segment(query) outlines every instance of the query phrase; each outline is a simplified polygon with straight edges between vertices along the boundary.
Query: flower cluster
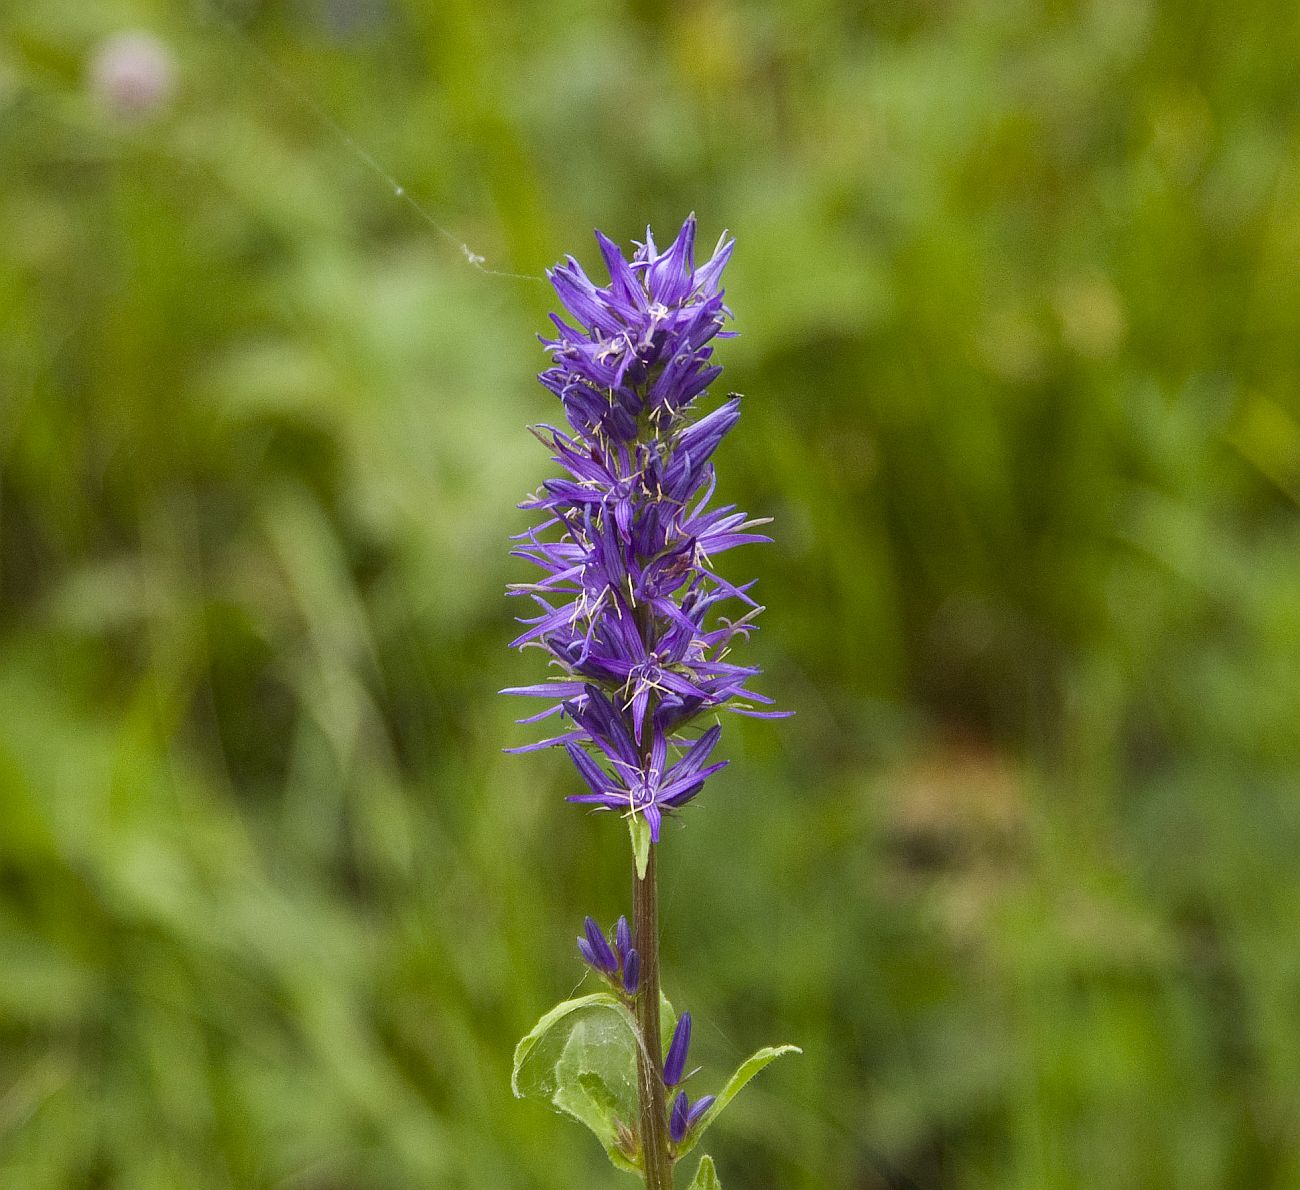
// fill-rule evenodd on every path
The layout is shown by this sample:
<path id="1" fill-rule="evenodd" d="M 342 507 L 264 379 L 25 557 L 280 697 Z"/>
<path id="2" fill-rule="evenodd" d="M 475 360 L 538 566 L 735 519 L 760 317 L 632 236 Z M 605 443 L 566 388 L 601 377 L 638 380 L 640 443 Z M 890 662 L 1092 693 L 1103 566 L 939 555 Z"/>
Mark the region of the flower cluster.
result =
<path id="1" fill-rule="evenodd" d="M 620 916 L 616 926 L 613 946 L 601 930 L 597 922 L 587 915 L 584 925 L 584 935 L 577 938 L 578 949 L 585 962 L 594 970 L 619 988 L 628 996 L 634 996 L 638 990 L 641 964 L 640 955 L 632 945 L 631 929 L 625 917 Z"/>
<path id="2" fill-rule="evenodd" d="M 629 262 L 612 240 L 596 234 L 611 280 L 598 288 L 572 257 L 548 274 L 576 327 L 553 315 L 558 337 L 543 341 L 553 360 L 539 380 L 561 400 L 569 430 L 545 425 L 534 429 L 566 476 L 549 480 L 520 507 L 543 514 L 543 521 L 520 536 L 516 553 L 540 567 L 543 578 L 511 587 L 538 606 L 514 646 L 542 646 L 562 672 L 558 678 L 506 692 L 549 699 L 552 705 L 522 723 L 558 714 L 570 725 L 563 733 L 516 751 L 563 744 L 589 790 L 569 799 L 644 818 L 656 843 L 664 815 L 688 803 L 726 762 L 708 763 L 721 731 L 716 725 L 695 736 L 690 729 L 701 715 L 722 709 L 774 718 L 752 704 L 771 702 L 745 686 L 759 670 L 727 661 L 730 644 L 749 633 L 760 608 L 749 595 L 750 584 L 735 586 L 714 571 L 713 557 L 738 545 L 771 540 L 753 530 L 762 524 L 729 505 L 711 505 L 716 479 L 710 458 L 739 417 L 739 399 L 733 395 L 711 413 L 693 418 L 694 404 L 718 376 L 711 345 L 729 317 L 719 283 L 734 243 L 724 237 L 707 263 L 694 267 L 695 220 L 692 215 L 668 249 L 660 253 L 649 231 Z M 718 606 L 731 599 L 744 607 L 733 619 L 718 615 Z"/>

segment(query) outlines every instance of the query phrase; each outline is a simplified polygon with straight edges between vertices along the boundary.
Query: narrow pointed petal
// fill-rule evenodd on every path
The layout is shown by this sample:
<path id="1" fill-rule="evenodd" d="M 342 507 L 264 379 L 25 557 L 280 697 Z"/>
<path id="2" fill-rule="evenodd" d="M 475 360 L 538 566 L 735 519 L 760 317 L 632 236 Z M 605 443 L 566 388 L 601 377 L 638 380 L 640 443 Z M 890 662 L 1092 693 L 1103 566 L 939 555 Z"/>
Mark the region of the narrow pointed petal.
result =
<path id="1" fill-rule="evenodd" d="M 529 744 L 503 749 L 506 754 L 523 754 L 544 749 L 562 744 L 567 745 L 579 737 L 580 733 L 572 732 L 566 734 L 545 739 Z"/>
<path id="2" fill-rule="evenodd" d="M 615 794 L 593 794 L 582 794 L 568 795 L 565 800 L 572 803 L 587 804 L 594 805 L 600 808 L 612 810 L 622 810 L 627 808 L 628 802 L 626 796 Z"/>
<path id="3" fill-rule="evenodd" d="M 508 687 L 501 690 L 501 694 L 543 697 L 567 698 L 582 693 L 584 684 L 579 681 L 553 681 L 522 687 Z"/>
<path id="4" fill-rule="evenodd" d="M 712 258 L 696 271 L 696 284 L 705 292 L 711 294 L 718 292 L 718 282 L 732 254 L 735 244 L 735 239 L 726 239 L 724 244 L 721 240 Z"/>
<path id="5" fill-rule="evenodd" d="M 658 844 L 660 840 L 660 834 L 662 822 L 662 814 L 658 805 L 652 803 L 644 808 L 643 812 L 650 829 L 652 843 Z"/>
<path id="6" fill-rule="evenodd" d="M 720 761 L 692 775 L 672 781 L 661 789 L 659 795 L 660 804 L 667 808 L 677 808 L 685 804 L 698 794 L 707 778 L 728 765 L 729 761 Z"/>
<path id="7" fill-rule="evenodd" d="M 610 778 L 591 758 L 580 745 L 569 738 L 563 744 L 578 771 L 591 789 L 593 794 L 602 795 L 609 793 L 611 783 Z"/>
<path id="8" fill-rule="evenodd" d="M 699 737 L 678 763 L 671 770 L 671 778 L 678 779 L 690 776 L 698 773 L 715 747 L 721 736 L 721 727 L 716 724 Z"/>

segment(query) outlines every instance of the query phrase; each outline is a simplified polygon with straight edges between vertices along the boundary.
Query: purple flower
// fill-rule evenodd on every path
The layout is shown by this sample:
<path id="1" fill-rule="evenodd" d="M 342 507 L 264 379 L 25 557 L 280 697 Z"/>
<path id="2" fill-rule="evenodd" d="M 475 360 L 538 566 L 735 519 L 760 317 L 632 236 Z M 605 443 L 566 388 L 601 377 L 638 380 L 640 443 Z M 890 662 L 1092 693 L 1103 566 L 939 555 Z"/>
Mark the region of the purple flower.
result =
<path id="1" fill-rule="evenodd" d="M 641 761 L 618 718 L 611 719 L 618 732 L 605 735 L 597 728 L 589 728 L 590 738 L 611 765 L 613 773 L 600 766 L 578 743 L 568 739 L 564 746 L 591 792 L 571 795 L 568 800 L 645 816 L 653 841 L 658 842 L 663 812 L 683 806 L 699 792 L 708 776 L 726 766 L 726 761 L 705 765 L 722 732 L 716 724 L 697 739 L 673 765 L 667 764 L 667 738 L 660 728 L 654 731 L 649 758 Z M 591 708 L 610 705 L 595 691 L 583 710 L 575 706 L 570 712 L 577 721 L 592 720 Z"/>
<path id="2" fill-rule="evenodd" d="M 716 481 L 712 456 L 740 416 L 740 399 L 733 395 L 702 417 L 693 408 L 721 371 L 712 361 L 712 340 L 727 334 L 721 277 L 734 243 L 724 236 L 708 261 L 696 268 L 694 215 L 663 253 L 649 232 L 628 261 L 612 240 L 596 233 L 610 283 L 598 287 L 572 257 L 548 274 L 571 321 L 553 315 L 558 336 L 544 341 L 552 362 L 539 378 L 562 404 L 569 429 L 545 425 L 534 430 L 562 471 L 520 506 L 541 516 L 539 523 L 518 537 L 514 553 L 538 567 L 541 577 L 510 589 L 535 605 L 514 645 L 544 648 L 560 671 L 559 677 L 507 692 L 545 699 L 551 704 L 522 723 L 559 714 L 566 729 L 518 750 L 563 745 L 588 788 L 569 800 L 645 818 L 657 843 L 664 815 L 687 804 L 726 762 L 707 763 L 721 729 L 691 730 L 697 719 L 723 709 L 770 718 L 784 713 L 756 709 L 771 701 L 747 688 L 759 670 L 727 659 L 731 647 L 748 636 L 761 609 L 748 593 L 752 584 L 735 585 L 716 572 L 715 558 L 738 545 L 771 540 L 754 530 L 763 524 L 728 505 L 711 506 Z M 740 605 L 738 613 L 722 614 L 728 602 Z"/>
<path id="3" fill-rule="evenodd" d="M 680 1144 L 690 1130 L 715 1102 L 716 1097 L 711 1095 L 704 1096 L 692 1105 L 687 1095 L 683 1090 L 676 1096 L 671 1109 L 669 1121 L 670 1136 L 674 1144 Z"/>

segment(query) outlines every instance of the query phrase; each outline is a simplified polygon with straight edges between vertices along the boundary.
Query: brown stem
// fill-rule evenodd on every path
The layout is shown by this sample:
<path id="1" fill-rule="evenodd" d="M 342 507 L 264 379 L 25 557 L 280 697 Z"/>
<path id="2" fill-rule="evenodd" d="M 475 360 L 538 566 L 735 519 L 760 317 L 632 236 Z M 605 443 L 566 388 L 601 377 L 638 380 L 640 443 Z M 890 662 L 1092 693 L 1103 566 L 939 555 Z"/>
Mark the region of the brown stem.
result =
<path id="1" fill-rule="evenodd" d="M 644 1047 L 638 1052 L 638 1082 L 641 1122 L 640 1129 L 646 1190 L 672 1190 L 672 1159 L 669 1155 L 660 1027 L 659 937 L 656 866 L 656 847 L 651 845 L 644 878 L 634 877 L 634 944 L 641 958 L 641 972 L 635 1007 Z"/>

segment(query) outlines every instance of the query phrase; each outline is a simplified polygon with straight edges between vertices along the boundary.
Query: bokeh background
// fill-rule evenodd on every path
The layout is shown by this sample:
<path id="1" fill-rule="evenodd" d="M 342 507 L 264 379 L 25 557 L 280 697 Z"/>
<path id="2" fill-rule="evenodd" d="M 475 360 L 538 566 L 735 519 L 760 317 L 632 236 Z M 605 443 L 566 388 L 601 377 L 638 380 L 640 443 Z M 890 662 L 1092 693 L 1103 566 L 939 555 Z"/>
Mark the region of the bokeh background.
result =
<path id="1" fill-rule="evenodd" d="M 666 235 L 694 208 L 707 242 L 728 226 L 740 241 L 727 288 L 741 336 L 722 348 L 745 418 L 719 456 L 723 495 L 775 520 L 776 544 L 729 555 L 728 574 L 758 577 L 768 614 L 749 651 L 793 721 L 727 724 L 731 765 L 669 835 L 662 854 L 668 987 L 696 1016 L 701 1091 L 759 1044 L 802 1044 L 741 1097 L 709 1139 L 728 1190 L 1280 1188 L 1300 1183 L 1300 19 L 1285 0 L 803 0 L 519 0 L 7 1 L 0 40 L 0 1185 L 22 1189 L 564 1190 L 622 1184 L 582 1129 L 508 1093 L 513 1041 L 581 978 L 571 941 L 584 913 L 626 910 L 630 889 L 622 828 L 563 804 L 574 779 L 560 756 L 500 754 L 528 736 L 496 689 L 539 675 L 537 654 L 511 654 L 514 505 L 548 470 L 525 424 L 555 415 L 536 382 L 548 288 L 475 269 L 460 241 L 496 270 L 534 277 L 568 251 L 594 265 L 593 226 L 627 242 L 651 222 Z"/>

